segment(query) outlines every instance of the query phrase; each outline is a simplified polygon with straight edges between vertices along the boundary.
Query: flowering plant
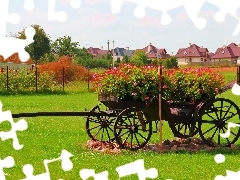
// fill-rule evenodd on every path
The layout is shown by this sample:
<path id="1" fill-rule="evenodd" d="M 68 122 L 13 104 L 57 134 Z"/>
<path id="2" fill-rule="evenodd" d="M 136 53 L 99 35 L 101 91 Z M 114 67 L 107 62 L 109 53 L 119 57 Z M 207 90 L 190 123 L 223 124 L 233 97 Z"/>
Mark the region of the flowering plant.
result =
<path id="1" fill-rule="evenodd" d="M 120 64 L 120 66 L 107 70 L 101 74 L 94 74 L 92 80 L 94 88 L 99 95 L 114 95 L 121 99 L 126 100 L 133 100 L 140 101 L 151 100 L 157 97 L 159 91 L 158 87 L 159 77 L 156 68 L 152 66 L 148 66 L 140 67 L 130 64 Z"/>
<path id="2" fill-rule="evenodd" d="M 213 97 L 220 93 L 223 88 L 224 84 L 224 80 L 222 75 L 211 71 L 209 68 L 203 68 L 195 69 L 187 68 L 185 69 L 175 69 L 164 72 L 162 81 L 163 87 L 162 86 L 163 97 L 168 100 L 177 101 L 181 103 L 187 102 L 190 101 L 194 101 L 201 98 L 203 94 L 207 95 L 209 97 Z"/>
<path id="3" fill-rule="evenodd" d="M 176 101 L 182 103 L 192 101 L 201 98 L 202 95 L 205 94 L 210 97 L 217 95 L 223 87 L 223 77 L 219 74 L 213 72 L 209 69 L 205 68 L 196 69 L 196 70 L 190 68 L 186 69 L 178 69 L 168 70 L 168 71 L 164 69 L 161 77 L 159 77 L 157 67 L 151 66 L 143 66 L 139 67 L 131 64 L 122 64 L 118 67 L 112 68 L 106 71 L 101 74 L 94 74 L 92 80 L 95 91 L 100 95 L 114 95 L 123 100 L 147 101 L 150 102 L 154 99 L 158 99 L 159 87 L 159 80 L 161 80 L 162 90 L 161 88 L 163 98 L 169 101 Z"/>

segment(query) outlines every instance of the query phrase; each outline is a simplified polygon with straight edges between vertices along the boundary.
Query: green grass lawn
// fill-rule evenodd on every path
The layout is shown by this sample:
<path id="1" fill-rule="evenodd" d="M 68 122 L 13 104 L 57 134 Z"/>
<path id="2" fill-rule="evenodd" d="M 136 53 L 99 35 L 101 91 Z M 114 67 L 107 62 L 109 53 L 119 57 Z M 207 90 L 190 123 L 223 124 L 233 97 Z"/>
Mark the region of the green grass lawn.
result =
<path id="1" fill-rule="evenodd" d="M 43 163 L 43 159 L 52 159 L 57 158 L 63 149 L 64 149 L 75 155 L 71 158 L 74 165 L 72 170 L 68 172 L 64 172 L 61 168 L 61 162 L 58 161 L 50 164 L 49 167 L 51 174 L 51 179 L 70 179 L 72 180 L 79 179 L 79 171 L 84 168 L 93 169 L 98 173 L 107 170 L 109 173 L 109 179 L 112 180 L 118 179 L 118 175 L 116 171 L 117 167 L 134 161 L 140 159 L 144 159 L 146 169 L 153 168 L 157 168 L 158 172 L 158 179 L 165 179 L 169 178 L 175 180 L 184 180 L 191 179 L 196 180 L 200 179 L 209 180 L 220 174 L 225 175 L 226 169 L 234 171 L 240 170 L 240 160 L 238 152 L 225 151 L 223 152 L 226 157 L 225 163 L 219 164 L 215 164 L 214 157 L 217 152 L 212 153 L 208 152 L 200 152 L 192 154 L 184 152 L 161 154 L 150 152 L 139 152 L 124 151 L 117 155 L 105 154 L 89 150 L 85 146 L 88 138 L 85 128 L 85 122 L 86 118 L 82 117 L 37 117 L 33 118 L 24 118 L 28 123 L 28 130 L 17 133 L 20 144 L 24 145 L 23 149 L 18 151 L 14 150 L 12 144 L 12 140 L 0 141 L 0 160 L 10 155 L 14 157 L 15 161 L 15 167 L 4 170 L 7 180 L 15 180 L 25 178 L 21 168 L 26 164 L 32 164 L 34 168 L 34 174 L 38 174 L 45 173 L 45 169 Z M 31 95 L 1 96 L 0 99 L 3 104 L 3 111 L 10 110 L 13 114 L 23 112 L 52 111 L 80 111 L 89 110 L 99 103 L 95 93 L 81 93 L 62 95 Z M 240 98 L 233 95 L 230 90 L 220 96 L 234 101 L 240 107 Z M 164 122 L 163 129 L 163 139 L 169 139 L 174 138 L 168 126 L 167 122 Z M 11 128 L 10 123 L 4 121 L 0 126 L 0 131 L 9 131 Z M 157 133 L 152 135 L 150 143 L 159 143 L 159 134 Z M 138 179 L 136 175 L 132 175 L 121 179 Z M 13 120 L 15 121 L 21 120 L 20 118 Z M 240 145 L 238 140 L 236 145 Z"/>

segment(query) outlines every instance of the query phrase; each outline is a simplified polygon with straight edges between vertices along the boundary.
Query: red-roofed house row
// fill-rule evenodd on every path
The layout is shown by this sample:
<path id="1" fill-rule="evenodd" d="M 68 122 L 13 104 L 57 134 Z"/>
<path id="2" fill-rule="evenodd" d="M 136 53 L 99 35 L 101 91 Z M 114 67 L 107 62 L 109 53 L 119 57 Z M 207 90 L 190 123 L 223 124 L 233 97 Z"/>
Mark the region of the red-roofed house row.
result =
<path id="1" fill-rule="evenodd" d="M 193 62 L 204 62 L 211 61 L 211 56 L 212 58 L 213 53 L 209 52 L 210 51 L 206 48 L 201 46 L 202 47 L 200 47 L 195 44 L 191 44 L 190 42 L 189 47 L 185 48 L 180 48 L 177 53 L 176 56 L 179 65 L 183 64 L 187 64 Z"/>
<path id="2" fill-rule="evenodd" d="M 228 46 L 224 46 L 217 49 L 215 53 L 212 57 L 213 60 L 215 61 L 224 60 L 231 61 L 236 64 L 240 64 L 240 47 L 239 43 L 238 45 L 234 43 L 229 44 Z"/>

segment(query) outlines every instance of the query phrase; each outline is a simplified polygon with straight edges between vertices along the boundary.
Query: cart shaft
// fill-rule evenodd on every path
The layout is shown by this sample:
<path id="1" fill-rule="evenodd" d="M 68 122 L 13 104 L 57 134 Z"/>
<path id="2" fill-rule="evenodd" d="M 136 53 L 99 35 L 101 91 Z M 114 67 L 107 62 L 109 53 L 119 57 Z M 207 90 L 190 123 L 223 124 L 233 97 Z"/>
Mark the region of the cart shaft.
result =
<path id="1" fill-rule="evenodd" d="M 112 117 L 116 117 L 117 115 L 113 113 L 99 112 L 28 112 L 30 113 L 26 113 L 12 114 L 13 119 L 14 118 L 27 117 L 32 117 L 49 116 L 92 116 L 96 117 L 105 116 Z"/>

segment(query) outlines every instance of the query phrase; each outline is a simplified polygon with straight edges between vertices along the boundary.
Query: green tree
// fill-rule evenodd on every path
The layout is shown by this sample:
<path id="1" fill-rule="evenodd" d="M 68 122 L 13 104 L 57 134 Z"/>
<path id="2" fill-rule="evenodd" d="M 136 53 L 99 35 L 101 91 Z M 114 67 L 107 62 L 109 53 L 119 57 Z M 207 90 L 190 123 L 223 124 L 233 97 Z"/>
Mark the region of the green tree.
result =
<path id="1" fill-rule="evenodd" d="M 42 56 L 39 60 L 39 64 L 43 64 L 48 62 L 52 62 L 58 60 L 60 57 L 59 56 L 55 54 L 50 52 L 51 53 L 47 53 Z"/>
<path id="2" fill-rule="evenodd" d="M 141 66 L 142 65 L 146 65 L 148 63 L 148 59 L 147 56 L 144 51 L 140 50 L 136 50 L 133 56 L 131 57 L 130 62 L 130 63 Z"/>
<path id="3" fill-rule="evenodd" d="M 175 56 L 171 56 L 170 60 L 172 67 L 173 69 L 173 67 L 177 67 L 178 66 L 178 62 L 176 57 Z"/>
<path id="4" fill-rule="evenodd" d="M 128 56 L 126 55 L 124 55 L 122 61 L 124 63 L 129 63 L 129 61 L 130 61 Z"/>
<path id="5" fill-rule="evenodd" d="M 75 57 L 77 63 L 82 65 L 86 67 L 91 65 L 88 64 L 90 63 L 89 62 L 93 60 L 93 55 L 89 53 L 87 49 L 85 48 L 81 48 L 83 49 L 79 49 L 77 54 L 76 59 Z"/>
<path id="6" fill-rule="evenodd" d="M 58 38 L 51 44 L 52 51 L 56 54 L 61 57 L 62 56 L 68 56 L 73 57 L 77 56 L 80 51 L 78 50 L 80 49 L 79 46 L 79 42 L 72 42 L 71 37 L 69 36 L 66 36 Z"/>
<path id="7" fill-rule="evenodd" d="M 171 57 L 162 61 L 163 62 L 163 66 L 168 69 L 171 69 L 178 66 L 178 63 L 176 57 Z"/>
<path id="8" fill-rule="evenodd" d="M 34 42 L 27 46 L 25 49 L 29 54 L 31 58 L 35 61 L 39 60 L 41 57 L 48 53 L 50 53 L 51 48 L 50 45 L 50 37 L 45 33 L 44 29 L 40 26 L 35 24 L 36 25 L 31 25 L 35 30 L 35 34 L 33 38 L 34 40 Z M 25 27 L 22 31 L 15 35 L 18 39 L 26 39 L 25 30 L 26 29 Z"/>

